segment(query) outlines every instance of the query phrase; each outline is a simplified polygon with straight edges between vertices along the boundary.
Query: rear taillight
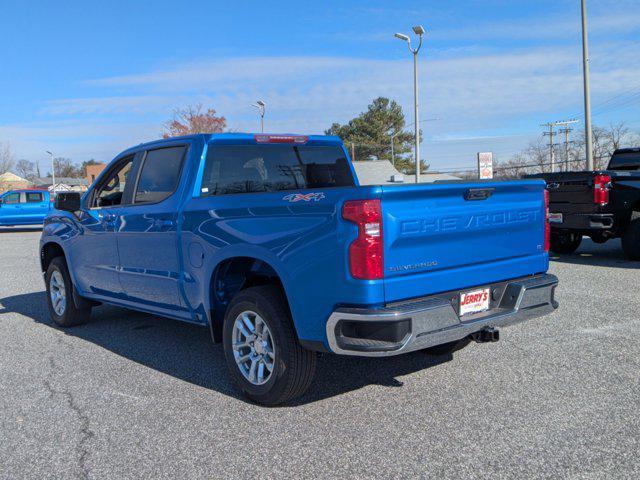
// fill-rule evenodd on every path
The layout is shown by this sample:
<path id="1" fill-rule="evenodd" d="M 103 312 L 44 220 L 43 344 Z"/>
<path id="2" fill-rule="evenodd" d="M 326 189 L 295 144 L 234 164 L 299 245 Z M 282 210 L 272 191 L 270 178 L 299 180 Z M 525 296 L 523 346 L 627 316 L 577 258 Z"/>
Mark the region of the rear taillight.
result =
<path id="1" fill-rule="evenodd" d="M 342 211 L 342 218 L 358 225 L 358 238 L 349 245 L 349 260 L 351 276 L 357 279 L 372 280 L 383 278 L 383 249 L 381 204 L 379 199 L 345 201 Z"/>
<path id="2" fill-rule="evenodd" d="M 545 189 L 544 192 L 544 206 L 545 210 L 544 237 L 544 251 L 547 252 L 550 250 L 550 243 L 551 229 L 549 219 L 549 191 Z"/>
<path id="3" fill-rule="evenodd" d="M 607 205 L 609 202 L 609 190 L 611 179 L 610 175 L 605 175 L 599 174 L 594 177 L 594 203 L 603 206 Z"/>

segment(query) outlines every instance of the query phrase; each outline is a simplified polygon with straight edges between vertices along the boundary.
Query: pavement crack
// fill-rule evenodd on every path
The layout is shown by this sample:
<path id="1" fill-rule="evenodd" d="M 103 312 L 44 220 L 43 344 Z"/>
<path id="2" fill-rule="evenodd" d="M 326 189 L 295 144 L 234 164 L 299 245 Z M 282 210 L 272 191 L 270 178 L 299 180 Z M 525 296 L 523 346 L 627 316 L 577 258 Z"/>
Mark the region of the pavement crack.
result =
<path id="1" fill-rule="evenodd" d="M 88 442 L 95 436 L 94 432 L 90 429 L 90 419 L 71 392 L 65 389 L 61 390 L 54 388 L 51 382 L 51 378 L 58 367 L 55 362 L 52 356 L 48 356 L 49 373 L 43 381 L 45 387 L 49 394 L 49 399 L 57 395 L 64 398 L 65 402 L 68 407 L 76 416 L 80 422 L 80 426 L 78 430 L 78 438 L 75 449 L 78 460 L 78 466 L 81 473 L 80 478 L 87 479 L 89 476 L 89 469 L 87 463 L 89 453 Z M 58 343 L 64 343 L 59 340 Z"/>

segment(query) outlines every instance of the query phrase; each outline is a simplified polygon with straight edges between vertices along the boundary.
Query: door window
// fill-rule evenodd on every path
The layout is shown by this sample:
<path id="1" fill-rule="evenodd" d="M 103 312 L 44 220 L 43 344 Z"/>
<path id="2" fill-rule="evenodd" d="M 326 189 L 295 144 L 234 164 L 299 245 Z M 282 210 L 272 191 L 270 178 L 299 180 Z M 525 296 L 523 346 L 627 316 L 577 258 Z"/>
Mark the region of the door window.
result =
<path id="1" fill-rule="evenodd" d="M 94 196 L 93 207 L 106 207 L 122 205 L 127 180 L 132 168 L 133 162 L 133 157 L 129 157 L 118 165 L 107 177 L 98 188 Z"/>
<path id="2" fill-rule="evenodd" d="M 42 193 L 34 192 L 27 192 L 26 195 L 26 202 L 29 203 L 39 203 L 43 202 L 43 195 Z"/>
<path id="3" fill-rule="evenodd" d="M 179 181 L 182 163 L 186 147 L 184 146 L 178 146 L 148 151 L 145 157 L 136 190 L 135 199 L 135 203 L 158 203 L 173 194 L 177 187 Z"/>
<path id="4" fill-rule="evenodd" d="M 10 193 L 12 194 L 7 194 L 3 199 L 3 203 L 6 204 L 16 204 L 20 203 L 20 194 L 18 193 Z"/>

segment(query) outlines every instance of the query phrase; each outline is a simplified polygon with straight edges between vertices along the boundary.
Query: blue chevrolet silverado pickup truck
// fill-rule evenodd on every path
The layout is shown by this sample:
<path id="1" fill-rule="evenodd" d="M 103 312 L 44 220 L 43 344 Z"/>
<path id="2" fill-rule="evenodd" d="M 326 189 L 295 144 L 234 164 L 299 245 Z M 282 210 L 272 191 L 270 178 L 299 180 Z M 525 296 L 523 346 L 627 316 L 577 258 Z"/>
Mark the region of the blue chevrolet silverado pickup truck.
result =
<path id="1" fill-rule="evenodd" d="M 317 351 L 359 356 L 390 356 L 418 350 L 439 354 L 455 351 L 471 341 L 497 341 L 498 328 L 550 313 L 558 306 L 553 297 L 558 280 L 547 272 L 549 237 L 545 183 L 541 180 L 481 182 L 452 182 L 412 185 L 360 186 L 345 148 L 338 137 L 293 135 L 211 134 L 161 140 L 137 146 L 118 155 L 85 194 L 60 193 L 56 201 L 57 210 L 46 218 L 39 249 L 51 319 L 60 326 L 75 326 L 88 320 L 93 306 L 106 303 L 207 326 L 215 342 L 222 342 L 230 374 L 248 398 L 266 405 L 280 404 L 304 393 L 315 372 Z"/>
<path id="2" fill-rule="evenodd" d="M 3 193 L 0 197 L 0 226 L 8 226 L 29 225 L 42 224 L 46 216 L 52 208 L 52 203 L 49 191 L 25 189 L 27 190 L 14 190 Z"/>

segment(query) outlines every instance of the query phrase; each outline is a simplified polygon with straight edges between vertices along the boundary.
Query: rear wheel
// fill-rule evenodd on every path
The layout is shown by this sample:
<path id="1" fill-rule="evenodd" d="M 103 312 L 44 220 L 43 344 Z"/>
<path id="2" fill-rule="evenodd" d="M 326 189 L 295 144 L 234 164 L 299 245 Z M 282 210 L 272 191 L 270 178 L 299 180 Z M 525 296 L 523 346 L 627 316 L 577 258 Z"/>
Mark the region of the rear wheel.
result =
<path id="1" fill-rule="evenodd" d="M 636 261 L 640 261 L 640 212 L 634 212 L 630 223 L 622 238 L 622 247 L 624 252 L 628 259 Z"/>
<path id="2" fill-rule="evenodd" d="M 274 286 L 261 286 L 249 288 L 240 292 L 231 302 L 225 316 L 223 331 L 223 341 L 225 357 L 230 374 L 246 396 L 257 403 L 271 406 L 281 404 L 301 395 L 307 390 L 314 376 L 316 364 L 316 353 L 304 349 L 298 341 L 289 312 L 288 307 L 280 289 Z"/>
<path id="3" fill-rule="evenodd" d="M 77 308 L 73 298 L 73 285 L 71 281 L 66 262 L 63 257 L 56 257 L 49 264 L 45 277 L 47 293 L 47 301 L 51 319 L 58 325 L 62 327 L 68 327 L 80 325 L 88 321 L 91 313 L 91 307 Z"/>
<path id="4" fill-rule="evenodd" d="M 471 340 L 468 336 L 463 339 L 428 348 L 422 351 L 429 355 L 438 356 L 442 356 L 454 353 L 455 352 L 464 348 L 470 344 Z"/>
<path id="5" fill-rule="evenodd" d="M 582 241 L 582 236 L 578 234 L 567 232 L 552 232 L 551 237 L 550 247 L 553 252 L 559 254 L 570 254 L 576 251 Z"/>

